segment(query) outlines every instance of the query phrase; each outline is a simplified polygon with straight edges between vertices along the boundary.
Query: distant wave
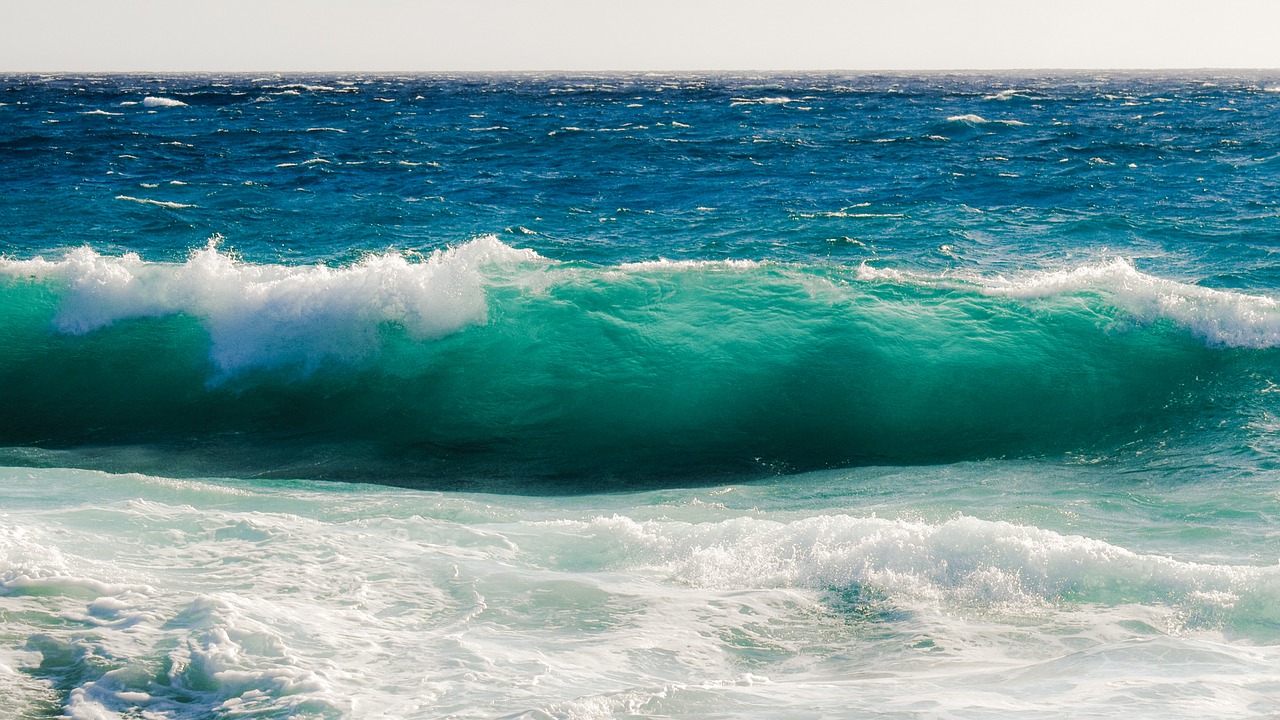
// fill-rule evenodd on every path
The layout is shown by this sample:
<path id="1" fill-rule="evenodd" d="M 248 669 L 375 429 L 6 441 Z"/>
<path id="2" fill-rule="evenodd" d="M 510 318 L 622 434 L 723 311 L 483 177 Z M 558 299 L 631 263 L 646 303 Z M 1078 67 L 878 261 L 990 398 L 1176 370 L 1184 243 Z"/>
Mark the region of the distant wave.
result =
<path id="1" fill-rule="evenodd" d="M 773 96 L 771 97 L 750 98 L 742 97 L 736 97 L 731 99 L 731 106 L 752 105 L 780 105 L 795 102 L 792 98 L 784 96 Z"/>
<path id="2" fill-rule="evenodd" d="M 1027 123 L 1016 120 L 1009 119 L 997 120 L 990 120 L 979 115 L 973 114 L 965 114 L 947 117 L 947 122 L 958 123 L 963 123 L 972 125 L 993 124 L 999 124 L 1011 126 L 1026 126 Z"/>
<path id="3" fill-rule="evenodd" d="M 1035 95 L 1030 91 L 1014 89 L 1005 89 L 983 97 L 984 100 L 1008 101 L 1016 99 L 1026 100 L 1035 99 Z"/>
<path id="4" fill-rule="evenodd" d="M 194 205 L 175 202 L 141 198 L 125 195 L 117 195 L 115 199 L 128 201 L 143 204 L 153 205 L 173 209 L 179 209 L 195 207 Z"/>
<path id="5" fill-rule="evenodd" d="M 187 103 L 174 99 L 164 97 L 147 96 L 140 103 L 145 107 L 151 108 L 166 107 L 186 107 Z"/>

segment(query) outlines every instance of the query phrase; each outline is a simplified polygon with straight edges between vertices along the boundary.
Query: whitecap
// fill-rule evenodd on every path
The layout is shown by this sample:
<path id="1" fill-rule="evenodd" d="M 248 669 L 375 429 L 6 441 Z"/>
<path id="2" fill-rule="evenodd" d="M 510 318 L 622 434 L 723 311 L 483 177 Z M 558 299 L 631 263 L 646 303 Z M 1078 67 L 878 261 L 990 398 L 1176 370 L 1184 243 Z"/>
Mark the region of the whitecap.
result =
<path id="1" fill-rule="evenodd" d="M 793 99 L 785 96 L 775 96 L 771 97 L 751 98 L 738 97 L 731 98 L 730 106 L 753 105 L 780 105 L 793 102 Z"/>
<path id="2" fill-rule="evenodd" d="M 185 102 L 167 97 L 147 96 L 141 102 L 142 106 L 150 108 L 169 107 L 184 107 L 188 105 Z"/>
<path id="3" fill-rule="evenodd" d="M 984 100 L 1008 101 L 1015 98 L 1022 99 L 1032 99 L 1032 94 L 1028 91 L 1013 89 L 1005 89 L 983 97 Z"/>
<path id="4" fill-rule="evenodd" d="M 1000 124 L 1010 126 L 1025 126 L 1028 124 L 1019 120 L 1005 119 L 991 120 L 976 114 L 963 114 L 946 117 L 947 122 L 956 122 L 974 125 L 989 124 Z"/>
<path id="5" fill-rule="evenodd" d="M 128 201 L 143 204 L 153 205 L 173 209 L 179 209 L 196 207 L 194 205 L 175 202 L 141 198 L 125 195 L 117 195 L 115 199 Z"/>

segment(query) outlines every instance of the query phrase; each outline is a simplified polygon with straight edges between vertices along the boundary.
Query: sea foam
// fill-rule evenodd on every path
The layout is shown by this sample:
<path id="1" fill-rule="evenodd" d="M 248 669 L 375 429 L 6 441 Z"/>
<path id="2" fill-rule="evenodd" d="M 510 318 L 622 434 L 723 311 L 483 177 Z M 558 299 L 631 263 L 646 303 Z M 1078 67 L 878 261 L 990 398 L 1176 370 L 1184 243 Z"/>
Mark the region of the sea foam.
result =
<path id="1" fill-rule="evenodd" d="M 1249 622 L 1273 622 L 1280 619 L 1274 607 L 1280 596 L 1280 568 L 1193 563 L 1158 555 L 1137 553 L 1099 540 L 1014 524 L 961 517 L 937 523 L 825 514 L 789 522 L 744 517 L 709 523 L 634 520 L 620 515 L 566 524 L 588 539 L 599 558 L 626 558 L 627 564 L 651 562 L 680 584 L 722 590 L 757 588 L 803 588 L 818 590 L 866 586 L 899 605 L 951 613 L 1034 613 L 1065 601 L 1158 604 L 1181 608 L 1193 616 L 1217 617 L 1229 612 L 1250 613 Z"/>

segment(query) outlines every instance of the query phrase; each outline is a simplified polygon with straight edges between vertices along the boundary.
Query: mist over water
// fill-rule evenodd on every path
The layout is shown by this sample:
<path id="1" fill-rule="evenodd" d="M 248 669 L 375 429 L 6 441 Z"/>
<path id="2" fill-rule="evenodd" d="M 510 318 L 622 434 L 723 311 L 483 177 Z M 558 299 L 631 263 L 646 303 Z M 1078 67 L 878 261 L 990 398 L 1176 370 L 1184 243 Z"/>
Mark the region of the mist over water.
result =
<path id="1" fill-rule="evenodd" d="M 1276 421 L 1280 334 L 1275 77 L 1256 75 L 851 76 L 0 77 L 0 89 L 0 489 L 0 702 L 19 717 L 129 718 L 626 717 L 1259 717 L 1275 711 L 1280 613 Z"/>

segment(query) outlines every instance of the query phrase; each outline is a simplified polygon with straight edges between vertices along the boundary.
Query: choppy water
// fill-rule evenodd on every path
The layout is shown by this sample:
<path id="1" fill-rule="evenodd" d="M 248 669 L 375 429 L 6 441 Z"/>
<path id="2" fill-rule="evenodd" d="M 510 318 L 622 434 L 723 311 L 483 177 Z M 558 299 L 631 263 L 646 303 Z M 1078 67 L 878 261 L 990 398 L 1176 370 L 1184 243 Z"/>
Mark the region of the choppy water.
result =
<path id="1" fill-rule="evenodd" d="M 1181 76 L 64 77 L 0 77 L 0 620 L 0 700 L 19 717 L 1263 717 L 1280 709 L 1280 419 L 1280 257 L 1280 75 Z"/>

